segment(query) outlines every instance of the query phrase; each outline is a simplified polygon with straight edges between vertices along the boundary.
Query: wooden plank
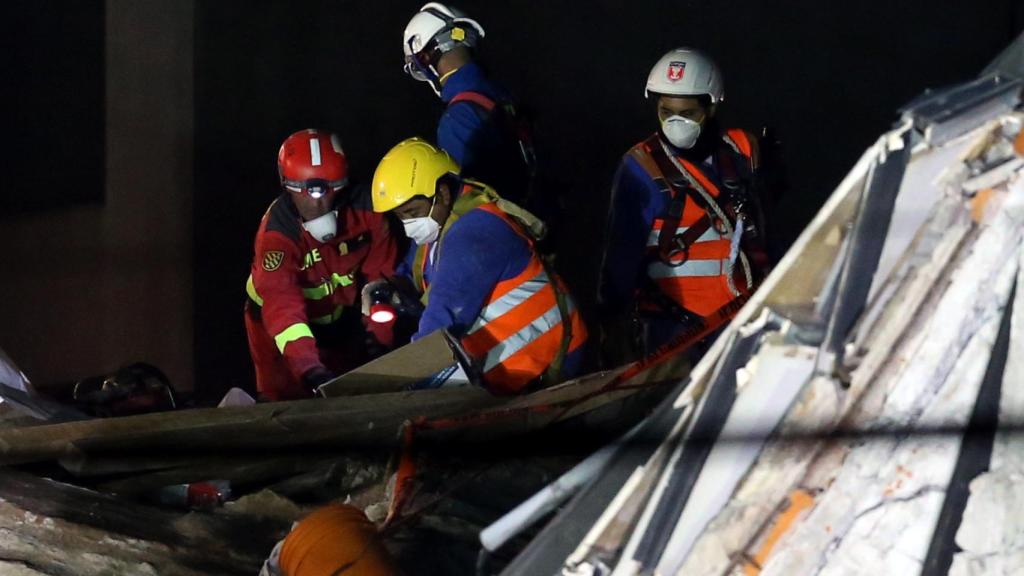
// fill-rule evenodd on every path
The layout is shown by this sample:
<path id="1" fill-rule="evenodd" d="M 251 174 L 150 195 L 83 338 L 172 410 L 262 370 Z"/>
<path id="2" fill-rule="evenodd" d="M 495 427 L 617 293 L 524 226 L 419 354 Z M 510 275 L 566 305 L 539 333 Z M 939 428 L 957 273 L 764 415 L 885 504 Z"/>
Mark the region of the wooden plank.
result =
<path id="1" fill-rule="evenodd" d="M 330 397 L 372 393 L 395 392 L 406 390 L 409 385 L 428 378 L 456 362 L 443 332 L 439 330 L 423 338 L 399 348 L 385 355 L 371 361 L 319 387 L 319 392 L 325 397 Z"/>
<path id="2" fill-rule="evenodd" d="M 0 464 L 22 463 L 72 457 L 79 451 L 92 453 L 151 450 L 155 453 L 198 456 L 219 454 L 224 450 L 265 450 L 293 446 L 325 446 L 392 445 L 401 422 L 418 417 L 440 417 L 462 412 L 471 412 L 498 405 L 504 401 L 478 388 L 458 388 L 272 403 L 249 406 L 187 410 L 75 422 L 62 424 L 0 430 Z"/>
<path id="3" fill-rule="evenodd" d="M 574 416 L 632 395 L 640 387 L 674 380 L 684 370 L 679 359 L 640 373 L 612 392 L 603 390 L 622 371 L 600 372 L 528 395 L 516 397 L 495 397 L 476 387 L 465 387 L 305 400 L 239 407 L 187 410 L 32 427 L 0 430 L 0 464 L 20 463 L 61 459 L 71 463 L 82 454 L 124 453 L 143 454 L 148 451 L 166 457 L 201 457 L 221 454 L 226 450 L 238 451 L 320 446 L 344 447 L 363 446 L 393 446 L 397 441 L 397 431 L 406 420 L 455 418 L 489 425 L 495 435 L 521 432 Z"/>
<path id="4" fill-rule="evenodd" d="M 149 472 L 191 466 L 197 466 L 218 460 L 216 457 L 202 456 L 152 454 L 136 455 L 128 453 L 119 454 L 115 457 L 107 457 L 87 454 L 82 452 L 76 452 L 58 460 L 58 464 L 67 471 L 78 477 L 91 477 L 130 473 Z"/>
<path id="5" fill-rule="evenodd" d="M 165 486 L 212 480 L 227 480 L 235 487 L 282 479 L 307 472 L 325 463 L 337 460 L 337 455 L 319 455 L 300 452 L 289 456 L 252 456 L 219 458 L 197 462 L 169 469 L 152 471 L 147 473 L 103 482 L 95 486 L 99 491 L 121 494 L 141 494 L 158 490 Z"/>

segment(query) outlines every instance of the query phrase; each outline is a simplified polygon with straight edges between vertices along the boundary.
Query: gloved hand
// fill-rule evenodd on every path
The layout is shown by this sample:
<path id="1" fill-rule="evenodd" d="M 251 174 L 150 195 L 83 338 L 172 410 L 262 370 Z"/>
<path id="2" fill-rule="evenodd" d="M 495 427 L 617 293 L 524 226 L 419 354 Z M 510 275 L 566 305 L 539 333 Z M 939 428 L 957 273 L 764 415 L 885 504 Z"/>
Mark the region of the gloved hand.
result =
<path id="1" fill-rule="evenodd" d="M 387 289 L 390 293 L 390 299 L 389 303 L 393 306 L 398 306 L 401 302 L 397 291 L 391 286 L 389 281 L 384 279 L 379 279 L 368 283 L 361 289 L 360 303 L 361 311 L 364 316 L 369 316 L 373 298 L 373 293 L 379 289 Z"/>
<path id="2" fill-rule="evenodd" d="M 306 387 L 314 390 L 321 385 L 335 378 L 336 376 L 332 371 L 323 366 L 316 366 L 306 371 L 302 376 L 301 380 Z"/>

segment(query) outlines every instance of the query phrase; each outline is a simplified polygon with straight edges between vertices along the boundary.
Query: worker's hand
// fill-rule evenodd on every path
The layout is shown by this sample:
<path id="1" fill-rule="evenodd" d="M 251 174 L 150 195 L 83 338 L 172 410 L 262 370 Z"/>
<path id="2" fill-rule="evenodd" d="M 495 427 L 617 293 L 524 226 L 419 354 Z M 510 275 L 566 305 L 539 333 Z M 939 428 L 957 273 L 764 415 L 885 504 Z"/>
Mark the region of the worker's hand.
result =
<path id="1" fill-rule="evenodd" d="M 302 382 L 306 387 L 314 390 L 321 385 L 335 378 L 337 376 L 331 371 L 323 366 L 316 366 L 306 371 L 302 376 Z"/>
<path id="2" fill-rule="evenodd" d="M 364 316 L 369 316 L 373 297 L 373 292 L 381 288 L 386 288 L 389 284 L 388 280 L 378 279 L 368 283 L 362 288 L 360 297 L 361 311 Z"/>

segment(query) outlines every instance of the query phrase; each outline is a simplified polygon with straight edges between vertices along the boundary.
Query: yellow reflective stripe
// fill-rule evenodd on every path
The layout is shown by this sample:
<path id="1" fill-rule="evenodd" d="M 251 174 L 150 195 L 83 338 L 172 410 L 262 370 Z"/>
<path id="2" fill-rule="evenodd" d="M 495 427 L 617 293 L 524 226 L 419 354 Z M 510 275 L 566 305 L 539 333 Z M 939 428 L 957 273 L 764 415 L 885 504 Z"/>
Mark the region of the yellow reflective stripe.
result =
<path id="1" fill-rule="evenodd" d="M 297 323 L 290 326 L 275 336 L 275 342 L 280 352 L 284 354 L 285 346 L 289 343 L 305 337 L 314 337 L 309 327 L 306 323 Z"/>
<path id="2" fill-rule="evenodd" d="M 303 296 L 307 299 L 312 300 L 319 300 L 329 296 L 334 292 L 337 287 L 345 287 L 355 283 L 352 274 L 343 275 L 334 273 L 331 278 L 320 285 L 313 288 L 306 288 L 302 289 Z"/>
<path id="3" fill-rule="evenodd" d="M 330 280 L 314 288 L 306 288 L 302 289 L 303 296 L 307 299 L 312 300 L 320 300 L 332 294 L 338 286 L 345 287 L 355 283 L 351 274 L 346 275 L 342 275 L 335 273 Z M 252 275 L 250 275 L 246 284 L 246 291 L 249 297 L 258 305 L 263 306 L 264 302 L 263 298 L 257 292 L 254 285 Z"/>
<path id="4" fill-rule="evenodd" d="M 252 275 L 250 274 L 247 281 L 246 286 L 246 291 L 249 297 L 258 305 L 263 306 L 264 302 L 257 292 L 254 285 Z"/>
<path id="5" fill-rule="evenodd" d="M 321 325 L 325 324 L 329 324 L 340 318 L 344 310 L 345 306 L 338 306 L 331 315 L 330 314 L 310 319 L 311 324 L 312 323 Z"/>

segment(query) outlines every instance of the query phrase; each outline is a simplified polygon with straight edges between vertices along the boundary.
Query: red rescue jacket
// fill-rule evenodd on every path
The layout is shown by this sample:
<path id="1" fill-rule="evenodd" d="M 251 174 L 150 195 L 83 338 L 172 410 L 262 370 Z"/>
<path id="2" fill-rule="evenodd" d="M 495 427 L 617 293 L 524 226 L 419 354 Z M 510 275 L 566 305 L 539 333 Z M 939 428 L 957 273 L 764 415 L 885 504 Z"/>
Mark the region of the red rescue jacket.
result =
<path id="1" fill-rule="evenodd" d="M 314 333 L 318 327 L 332 324 L 344 315 L 359 314 L 360 289 L 368 282 L 392 275 L 398 255 L 398 245 L 383 214 L 374 213 L 370 208 L 368 194 L 359 194 L 353 204 L 339 210 L 336 237 L 322 243 L 312 237 L 302 226 L 298 212 L 287 194 L 283 194 L 272 203 L 262 219 L 255 241 L 255 251 L 246 290 L 253 305 L 250 309 L 261 316 L 262 323 L 297 378 L 312 367 L 321 365 Z M 369 322 L 364 318 L 363 323 L 381 345 L 393 345 L 392 323 L 382 324 Z"/>

